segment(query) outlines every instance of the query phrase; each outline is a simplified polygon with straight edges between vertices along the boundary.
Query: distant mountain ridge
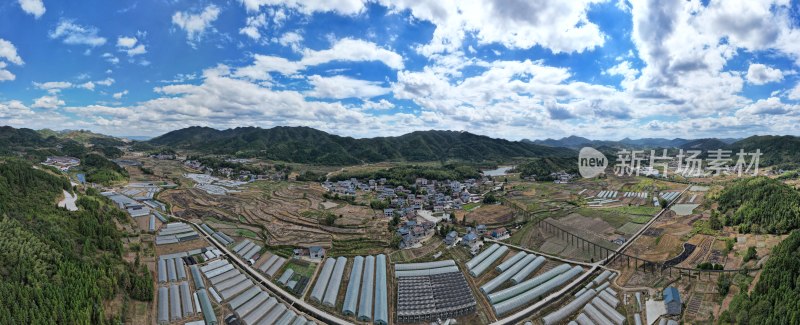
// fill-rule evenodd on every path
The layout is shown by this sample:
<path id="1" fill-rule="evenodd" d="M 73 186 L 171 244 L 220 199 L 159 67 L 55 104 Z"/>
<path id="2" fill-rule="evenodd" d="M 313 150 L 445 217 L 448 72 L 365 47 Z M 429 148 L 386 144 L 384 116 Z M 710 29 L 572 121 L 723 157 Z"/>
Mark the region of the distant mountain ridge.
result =
<path id="1" fill-rule="evenodd" d="M 638 149 L 651 148 L 681 148 L 688 143 L 695 145 L 701 142 L 710 144 L 710 139 L 699 139 L 693 140 L 681 138 L 668 139 L 664 138 L 648 138 L 634 139 L 626 138 L 617 141 L 609 140 L 594 140 L 574 135 L 558 139 L 549 138 L 544 140 L 521 140 L 524 142 L 554 147 L 562 147 L 574 149 L 579 149 L 586 146 L 595 147 L 628 148 Z M 724 139 L 713 139 L 726 146 L 739 140 L 740 139 L 726 138 Z"/>
<path id="2" fill-rule="evenodd" d="M 255 127 L 244 127 L 222 130 L 205 127 L 191 127 L 167 133 L 147 141 L 151 145 L 172 147 L 178 149 L 188 149 L 206 153 L 256 157 L 265 157 L 269 159 L 291 162 L 339 165 L 399 160 L 416 162 L 425 161 L 440 161 L 452 159 L 470 161 L 501 161 L 516 157 L 574 157 L 577 153 L 571 149 L 551 147 L 478 135 L 467 132 L 451 131 L 418 131 L 395 137 L 382 137 L 358 139 L 330 134 L 322 131 L 307 127 L 277 127 L 266 129 Z"/>

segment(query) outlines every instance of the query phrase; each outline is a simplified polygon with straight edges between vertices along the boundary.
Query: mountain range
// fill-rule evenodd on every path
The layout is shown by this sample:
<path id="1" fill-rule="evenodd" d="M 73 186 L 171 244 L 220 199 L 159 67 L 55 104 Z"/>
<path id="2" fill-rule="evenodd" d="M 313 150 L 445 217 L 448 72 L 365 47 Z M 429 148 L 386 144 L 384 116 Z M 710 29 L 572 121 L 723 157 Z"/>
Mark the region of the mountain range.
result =
<path id="1" fill-rule="evenodd" d="M 518 141 L 511 141 L 456 131 L 418 131 L 395 137 L 382 137 L 358 139 L 330 134 L 316 129 L 305 127 L 277 127 L 266 129 L 255 127 L 245 127 L 223 130 L 204 127 L 192 127 L 170 132 L 150 140 L 146 143 L 157 146 L 167 146 L 177 149 L 184 149 L 213 154 L 223 154 L 244 157 L 258 157 L 289 162 L 340 165 L 388 161 L 409 161 L 413 162 L 457 160 L 480 162 L 491 161 L 506 161 L 512 158 L 548 157 L 573 157 L 577 154 L 573 149 L 546 146 Z"/>
<path id="2" fill-rule="evenodd" d="M 553 147 L 562 147 L 574 149 L 579 149 L 586 146 L 593 147 L 603 147 L 636 149 L 667 148 L 688 148 L 700 144 L 710 142 L 707 140 L 717 140 L 718 144 L 726 146 L 740 140 L 734 138 L 712 139 L 697 139 L 693 140 L 681 138 L 668 139 L 664 138 L 649 138 L 635 139 L 625 138 L 619 141 L 607 140 L 594 140 L 574 135 L 559 139 L 531 140 L 525 139 L 521 141 L 525 142 Z"/>
<path id="3" fill-rule="evenodd" d="M 255 127 L 245 127 L 223 130 L 197 126 L 172 131 L 147 141 L 133 141 L 135 149 L 184 149 L 200 154 L 211 154 L 244 157 L 259 157 L 278 161 L 330 165 L 342 165 L 391 161 L 405 161 L 412 162 L 457 160 L 472 162 L 507 162 L 521 159 L 540 158 L 575 158 L 580 147 L 592 146 L 612 158 L 619 149 L 677 149 L 706 151 L 717 149 L 731 150 L 734 160 L 739 149 L 749 153 L 759 149 L 762 153 L 760 164 L 778 166 L 789 169 L 800 167 L 800 136 L 753 136 L 742 139 L 722 138 L 689 139 L 677 138 L 673 139 L 655 138 L 633 139 L 626 138 L 618 141 L 596 140 L 573 136 L 557 139 L 510 141 L 459 131 L 417 131 L 399 136 L 355 139 L 336 135 L 307 127 L 277 127 L 266 129 Z M 16 154 L 40 156 L 58 154 L 79 156 L 93 150 L 112 158 L 122 154 L 117 148 L 131 141 L 86 131 L 69 131 L 35 130 L 0 126 L 0 155 Z M 88 145 L 94 149 L 87 150 L 83 147 Z"/>

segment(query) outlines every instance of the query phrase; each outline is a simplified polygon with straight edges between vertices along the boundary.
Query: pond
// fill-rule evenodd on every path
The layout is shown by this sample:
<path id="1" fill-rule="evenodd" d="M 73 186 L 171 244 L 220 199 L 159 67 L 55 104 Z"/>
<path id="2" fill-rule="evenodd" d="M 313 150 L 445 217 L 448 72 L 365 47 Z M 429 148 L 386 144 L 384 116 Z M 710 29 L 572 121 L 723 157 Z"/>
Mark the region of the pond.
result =
<path id="1" fill-rule="evenodd" d="M 499 166 L 498 168 L 490 170 L 484 170 L 482 171 L 483 175 L 492 177 L 501 176 L 507 175 L 509 171 L 513 169 L 516 166 Z"/>

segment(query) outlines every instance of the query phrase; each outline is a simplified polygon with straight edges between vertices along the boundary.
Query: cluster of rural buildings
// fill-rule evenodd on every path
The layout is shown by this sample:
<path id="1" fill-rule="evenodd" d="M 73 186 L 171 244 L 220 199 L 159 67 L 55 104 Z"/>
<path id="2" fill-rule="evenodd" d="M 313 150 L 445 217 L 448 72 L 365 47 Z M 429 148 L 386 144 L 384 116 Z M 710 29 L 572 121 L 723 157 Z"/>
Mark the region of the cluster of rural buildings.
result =
<path id="1" fill-rule="evenodd" d="M 417 178 L 414 184 L 407 188 L 403 186 L 394 186 L 387 184 L 386 178 L 373 179 L 363 182 L 355 178 L 336 182 L 326 181 L 321 185 L 332 193 L 355 196 L 358 191 L 373 193 L 376 199 L 388 202 L 388 207 L 384 209 L 384 215 L 388 217 L 398 216 L 412 216 L 416 210 L 430 210 L 436 213 L 446 213 L 462 208 L 465 204 L 481 201 L 481 194 L 476 193 L 483 187 L 495 187 L 494 181 L 490 179 L 468 179 L 463 181 L 448 180 L 442 181 L 430 180 L 423 178 Z"/>
<path id="2" fill-rule="evenodd" d="M 134 183 L 130 183 L 125 187 L 119 190 L 119 192 L 113 191 L 102 192 L 101 194 L 108 198 L 116 204 L 118 208 L 127 212 L 133 219 L 143 218 L 147 218 L 148 232 L 154 232 L 163 224 L 167 223 L 167 207 L 162 203 L 155 199 L 154 195 L 164 187 L 171 187 L 175 184 Z M 157 224 L 156 220 L 160 221 Z"/>
<path id="3" fill-rule="evenodd" d="M 456 231 L 449 232 L 444 239 L 445 244 L 449 246 L 455 245 L 457 243 L 470 248 L 471 252 L 476 252 L 479 250 L 478 239 L 484 237 L 496 239 L 503 239 L 511 233 L 504 227 L 500 227 L 490 230 L 484 224 L 480 224 L 475 227 L 466 227 L 466 234 L 460 238 Z"/>
<path id="4" fill-rule="evenodd" d="M 51 156 L 46 158 L 46 160 L 41 164 L 54 167 L 62 171 L 67 171 L 71 168 L 80 165 L 80 159 L 74 157 L 60 156 Z"/>
<path id="5" fill-rule="evenodd" d="M 185 166 L 198 171 L 212 175 L 215 175 L 225 177 L 229 179 L 243 181 L 267 180 L 278 181 L 287 179 L 287 174 L 282 171 L 277 171 L 273 173 L 265 174 L 255 174 L 248 170 L 237 170 L 227 167 L 223 167 L 215 170 L 214 168 L 203 165 L 199 160 L 185 160 L 183 163 Z"/>

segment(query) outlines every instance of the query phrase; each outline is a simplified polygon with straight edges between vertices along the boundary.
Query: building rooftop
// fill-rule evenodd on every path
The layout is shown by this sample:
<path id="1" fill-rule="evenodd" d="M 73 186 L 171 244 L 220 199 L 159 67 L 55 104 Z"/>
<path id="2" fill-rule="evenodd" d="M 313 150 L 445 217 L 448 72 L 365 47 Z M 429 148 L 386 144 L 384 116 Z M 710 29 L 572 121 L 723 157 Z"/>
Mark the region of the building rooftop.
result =
<path id="1" fill-rule="evenodd" d="M 664 299 L 664 303 L 669 303 L 673 301 L 678 301 L 676 302 L 681 303 L 680 296 L 678 290 L 674 287 L 670 286 L 664 290 L 663 295 Z"/>

